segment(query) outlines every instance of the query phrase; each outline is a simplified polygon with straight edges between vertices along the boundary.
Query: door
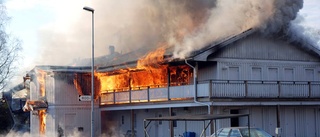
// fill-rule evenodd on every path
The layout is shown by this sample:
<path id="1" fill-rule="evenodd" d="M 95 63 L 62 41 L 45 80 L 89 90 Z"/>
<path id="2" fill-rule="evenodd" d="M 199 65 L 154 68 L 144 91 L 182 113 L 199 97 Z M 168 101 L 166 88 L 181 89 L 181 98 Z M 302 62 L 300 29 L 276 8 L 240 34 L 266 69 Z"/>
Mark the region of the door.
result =
<path id="1" fill-rule="evenodd" d="M 231 127 L 239 127 L 248 126 L 248 118 L 246 117 L 235 117 L 237 118 L 232 118 L 230 119 L 230 123 Z M 249 110 L 247 109 L 231 109 L 230 112 L 230 114 L 248 114 L 249 112 Z"/>
<path id="2" fill-rule="evenodd" d="M 285 108 L 285 110 L 284 114 L 285 112 L 284 116 L 285 114 L 284 120 L 285 118 L 285 122 L 284 124 L 286 125 L 279 125 L 284 128 L 282 132 L 282 135 L 286 135 L 288 137 L 295 137 L 295 130 L 296 132 L 295 127 L 295 113 L 294 108 Z"/>
<path id="3" fill-rule="evenodd" d="M 230 120 L 231 124 L 230 122 L 231 127 L 239 127 L 239 117 L 235 117 L 237 118 L 231 118 Z M 237 109 L 231 109 L 230 112 L 230 114 L 239 114 L 239 110 Z"/>

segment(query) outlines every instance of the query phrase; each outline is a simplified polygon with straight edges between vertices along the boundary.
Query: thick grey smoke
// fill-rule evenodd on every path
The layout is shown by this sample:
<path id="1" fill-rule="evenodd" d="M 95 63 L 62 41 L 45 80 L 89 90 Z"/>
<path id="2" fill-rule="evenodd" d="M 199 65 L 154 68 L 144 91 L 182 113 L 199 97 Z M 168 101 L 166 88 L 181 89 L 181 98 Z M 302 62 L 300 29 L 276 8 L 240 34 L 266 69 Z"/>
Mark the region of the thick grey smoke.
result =
<path id="1" fill-rule="evenodd" d="M 213 42 L 242 32 L 248 29 L 253 28 L 257 28 L 261 30 L 264 34 L 270 34 L 275 33 L 279 31 L 284 27 L 288 25 L 291 20 L 295 19 L 298 11 L 302 8 L 303 4 L 303 0 L 237 0 L 217 0 L 217 7 L 211 9 L 209 18 L 203 27 L 199 30 L 195 32 L 190 33 L 184 38 L 182 42 L 177 42 L 174 37 L 171 44 L 177 45 L 175 51 L 174 56 L 178 58 L 185 58 L 189 53 L 193 51 L 201 48 Z"/>
<path id="2" fill-rule="evenodd" d="M 153 47 L 158 46 L 159 43 L 166 42 L 168 38 L 172 35 L 181 40 L 185 34 L 192 32 L 207 20 L 209 9 L 215 7 L 215 0 L 182 0 L 178 1 L 166 0 L 126 0 L 122 1 L 114 0 L 99 0 L 95 1 L 92 1 L 92 6 L 95 10 L 95 53 L 97 57 L 108 53 L 107 47 L 110 45 L 114 45 L 117 52 L 124 53 L 144 47 Z M 82 7 L 79 7 L 79 13 L 81 13 L 77 20 L 62 32 L 55 29 L 47 29 L 39 32 L 40 41 L 42 48 L 39 59 L 38 64 L 45 64 L 64 65 L 76 58 L 89 58 L 91 54 L 91 13 L 82 10 Z"/>
<path id="3" fill-rule="evenodd" d="M 97 57 L 108 53 L 107 47 L 114 44 L 116 52 L 125 53 L 144 47 L 145 48 L 163 45 L 175 46 L 174 57 L 179 58 L 184 58 L 189 55 L 192 51 L 199 49 L 213 42 L 229 36 L 235 35 L 250 28 L 258 28 L 267 34 L 273 33 L 280 30 L 296 17 L 297 12 L 302 8 L 303 0 L 195 0 L 181 0 L 177 1 L 173 0 L 125 0 L 121 1 L 115 0 L 98 0 L 92 2 L 92 6 L 95 10 L 95 52 Z M 66 65 L 76 58 L 89 58 L 91 54 L 91 13 L 82 10 L 79 6 L 80 17 L 62 33 L 53 29 L 47 29 L 40 32 L 39 36 L 41 39 L 42 51 L 40 55 L 38 64 Z"/>
<path id="4" fill-rule="evenodd" d="M 303 7 L 303 0 L 275 0 L 273 6 L 274 4 L 274 12 L 272 16 L 268 20 L 265 25 L 263 25 L 260 27 L 262 32 L 267 33 L 265 34 L 272 33 L 276 33 L 284 29 L 287 29 L 290 22 L 296 18 L 297 16 L 298 11 Z"/>
<path id="5" fill-rule="evenodd" d="M 298 42 L 303 45 L 309 46 L 313 46 L 316 48 L 320 49 L 320 30 L 314 28 L 308 27 L 307 28 L 305 24 L 303 24 L 304 20 L 304 17 L 300 16 L 297 16 L 297 17 L 294 21 L 290 22 L 289 26 L 290 27 L 285 30 L 286 35 L 290 42 Z"/>

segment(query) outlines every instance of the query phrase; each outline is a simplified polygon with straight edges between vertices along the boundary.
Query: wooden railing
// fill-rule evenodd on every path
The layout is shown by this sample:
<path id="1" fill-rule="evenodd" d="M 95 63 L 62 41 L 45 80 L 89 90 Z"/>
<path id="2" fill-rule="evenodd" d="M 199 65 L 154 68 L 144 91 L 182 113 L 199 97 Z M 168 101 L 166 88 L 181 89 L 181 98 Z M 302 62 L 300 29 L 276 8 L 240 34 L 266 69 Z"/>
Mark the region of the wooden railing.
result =
<path id="1" fill-rule="evenodd" d="M 211 80 L 207 81 L 199 81 L 197 85 L 197 98 L 320 98 L 320 81 L 270 81 L 236 80 Z M 188 99 L 193 98 L 195 93 L 193 85 L 185 85 L 181 86 L 171 86 L 155 88 L 146 87 L 144 88 L 132 88 L 136 90 L 114 90 L 106 92 L 102 91 L 101 97 L 100 99 L 101 105 L 110 104 L 120 104 L 125 103 L 146 102 L 165 101 L 174 100 L 184 100 Z"/>

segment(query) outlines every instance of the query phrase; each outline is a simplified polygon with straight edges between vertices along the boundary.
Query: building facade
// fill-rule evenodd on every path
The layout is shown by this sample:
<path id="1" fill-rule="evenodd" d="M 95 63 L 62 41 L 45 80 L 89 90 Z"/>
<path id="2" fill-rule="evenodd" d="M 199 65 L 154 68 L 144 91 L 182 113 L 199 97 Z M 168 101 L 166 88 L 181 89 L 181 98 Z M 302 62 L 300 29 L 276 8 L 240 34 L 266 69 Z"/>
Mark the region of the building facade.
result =
<path id="1" fill-rule="evenodd" d="M 112 122 L 125 134 L 135 129 L 137 136 L 143 136 L 143 119 L 149 117 L 157 117 L 190 114 L 250 114 L 250 125 L 261 128 L 273 135 L 276 136 L 275 129 L 279 128 L 278 136 L 289 137 L 315 137 L 320 136 L 320 109 L 319 105 L 320 91 L 320 67 L 319 52 L 311 47 L 305 47 L 295 44 L 291 44 L 281 39 L 267 38 L 253 32 L 245 32 L 194 55 L 192 59 L 185 62 L 190 64 L 195 70 L 190 83 L 186 85 L 173 86 L 169 84 L 166 87 L 137 90 L 131 90 L 120 92 L 108 92 L 101 95 L 101 100 L 102 121 L 110 121 L 103 119 L 112 117 Z M 183 135 L 184 132 L 195 132 L 198 137 L 204 127 L 202 122 L 195 122 L 188 121 L 184 122 L 172 122 L 175 124 L 170 124 L 170 122 L 156 122 L 147 129 L 151 136 L 159 137 Z M 234 118 L 236 119 L 218 120 L 216 125 L 212 124 L 210 129 L 206 131 L 206 135 L 212 134 L 215 125 L 218 128 L 233 126 L 248 126 L 247 119 L 243 118 Z M 194 76 L 196 76 L 196 85 L 194 82 Z M 102 126 L 102 132 L 106 127 Z"/>
<path id="2" fill-rule="evenodd" d="M 30 84 L 30 102 L 44 101 L 48 106 L 45 108 L 37 108 L 37 104 L 32 106 L 34 107 L 30 112 L 30 131 L 31 135 L 40 136 L 90 136 L 91 130 L 91 105 L 90 101 L 84 101 L 80 100 L 80 96 L 84 94 L 79 93 L 74 85 L 73 80 L 76 71 L 80 70 L 74 67 L 70 73 L 67 67 L 61 67 L 39 66 L 30 72 L 31 77 Z M 100 118 L 98 101 L 95 101 L 94 122 L 95 127 L 94 130 L 96 136 L 100 135 Z"/>
<path id="3" fill-rule="evenodd" d="M 139 57 L 133 62 L 128 53 L 119 57 L 117 62 L 113 62 L 97 68 L 96 72 L 100 74 L 95 81 L 100 84 L 94 86 L 100 90 L 95 92 L 99 95 L 96 104 L 95 118 L 96 124 L 96 134 L 103 136 L 133 136 L 140 137 L 145 135 L 143 122 L 145 118 L 186 115 L 197 114 L 195 115 L 206 114 L 214 115 L 223 114 L 250 114 L 250 126 L 259 127 L 276 136 L 275 129 L 279 128 L 278 136 L 285 137 L 320 137 L 320 64 L 319 51 L 311 46 L 306 46 L 294 43 L 289 43 L 282 39 L 270 38 L 265 37 L 254 31 L 250 30 L 229 38 L 219 43 L 213 44 L 191 54 L 188 60 L 171 60 L 161 64 L 166 66 L 165 71 L 161 71 L 160 75 L 154 75 L 163 81 L 154 85 L 147 85 L 137 80 L 139 76 L 150 81 L 149 77 L 142 69 L 136 70 L 128 69 L 125 76 L 121 68 L 137 65 Z M 46 133 L 54 132 L 56 137 L 62 133 L 67 136 L 79 131 L 85 134 L 90 133 L 90 102 L 79 102 L 79 95 L 88 94 L 89 86 L 84 77 L 76 78 L 79 82 L 75 82 L 75 75 L 91 73 L 84 68 L 68 67 L 52 67 L 42 69 L 46 71 L 45 81 L 45 96 L 39 95 L 40 89 L 39 80 L 31 82 L 31 100 L 36 100 L 44 97 L 48 104 L 45 121 L 46 127 Z M 207 122 L 195 121 L 159 121 L 153 123 L 146 129 L 151 137 L 181 136 L 186 132 L 193 132 L 199 137 Z M 232 126 L 245 126 L 249 125 L 247 118 L 234 118 L 221 120 L 211 124 L 205 132 L 206 137 L 211 135 L 215 129 Z M 31 116 L 31 131 L 38 133 L 40 123 L 37 113 Z M 126 87 L 121 89 L 107 88 L 111 83 L 109 77 L 112 77 L 113 81 L 120 81 L 124 79 Z M 76 87 L 80 82 L 82 92 Z M 130 58 L 130 62 L 126 62 L 125 58 Z"/>

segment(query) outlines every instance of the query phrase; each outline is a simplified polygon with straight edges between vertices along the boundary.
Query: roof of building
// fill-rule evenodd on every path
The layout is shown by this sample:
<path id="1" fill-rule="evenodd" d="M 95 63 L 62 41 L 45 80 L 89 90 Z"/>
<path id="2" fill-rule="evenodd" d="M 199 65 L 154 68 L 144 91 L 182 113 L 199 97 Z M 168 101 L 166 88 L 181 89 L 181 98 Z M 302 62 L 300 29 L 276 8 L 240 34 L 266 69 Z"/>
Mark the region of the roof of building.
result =
<path id="1" fill-rule="evenodd" d="M 91 66 L 52 66 L 48 65 L 50 66 L 37 66 L 32 70 L 31 71 L 31 72 L 36 70 L 37 69 L 38 69 L 49 72 L 90 72 L 91 70 Z"/>
<path id="2" fill-rule="evenodd" d="M 105 63 L 98 66 L 98 71 L 104 72 L 105 71 L 109 71 L 126 68 L 131 68 L 136 66 L 138 60 L 146 54 L 156 50 L 159 47 L 155 47 L 149 46 L 151 47 L 146 47 L 138 49 L 138 50 L 123 54 L 120 55 L 111 60 L 105 60 Z M 233 35 L 226 38 L 212 43 L 199 50 L 193 52 L 186 58 L 191 58 L 191 59 L 200 61 L 204 61 L 204 57 L 205 58 L 213 52 L 220 48 L 225 46 L 231 43 L 247 36 L 251 34 L 255 31 L 252 29 L 248 29 L 250 30 L 245 31 L 240 34 Z M 165 50 L 164 57 L 167 62 L 169 62 L 182 61 L 179 59 L 174 59 L 172 58 L 174 50 L 173 46 L 169 47 L 168 46 Z"/>
<path id="3" fill-rule="evenodd" d="M 121 69 L 132 68 L 136 67 L 137 61 L 148 53 L 154 51 L 160 47 L 150 46 L 148 47 L 144 47 L 128 53 L 122 54 L 117 53 L 117 54 L 103 56 L 95 58 L 95 63 L 96 71 L 101 72 L 105 72 L 117 70 Z M 206 61 L 208 56 L 222 48 L 228 45 L 255 33 L 257 33 L 257 29 L 249 29 L 240 33 L 241 34 L 232 35 L 221 40 L 212 43 L 199 50 L 194 51 L 187 57 L 189 60 L 200 61 Z M 90 72 L 91 68 L 88 64 L 82 64 L 85 66 L 37 66 L 37 68 L 48 71 L 53 71 L 76 72 Z M 297 42 L 292 43 L 301 47 L 302 49 L 320 56 L 320 50 L 314 46 L 304 43 L 304 44 Z M 172 58 L 174 50 L 174 47 L 167 47 L 164 56 L 166 62 L 180 62 L 185 60 L 175 59 Z"/>

